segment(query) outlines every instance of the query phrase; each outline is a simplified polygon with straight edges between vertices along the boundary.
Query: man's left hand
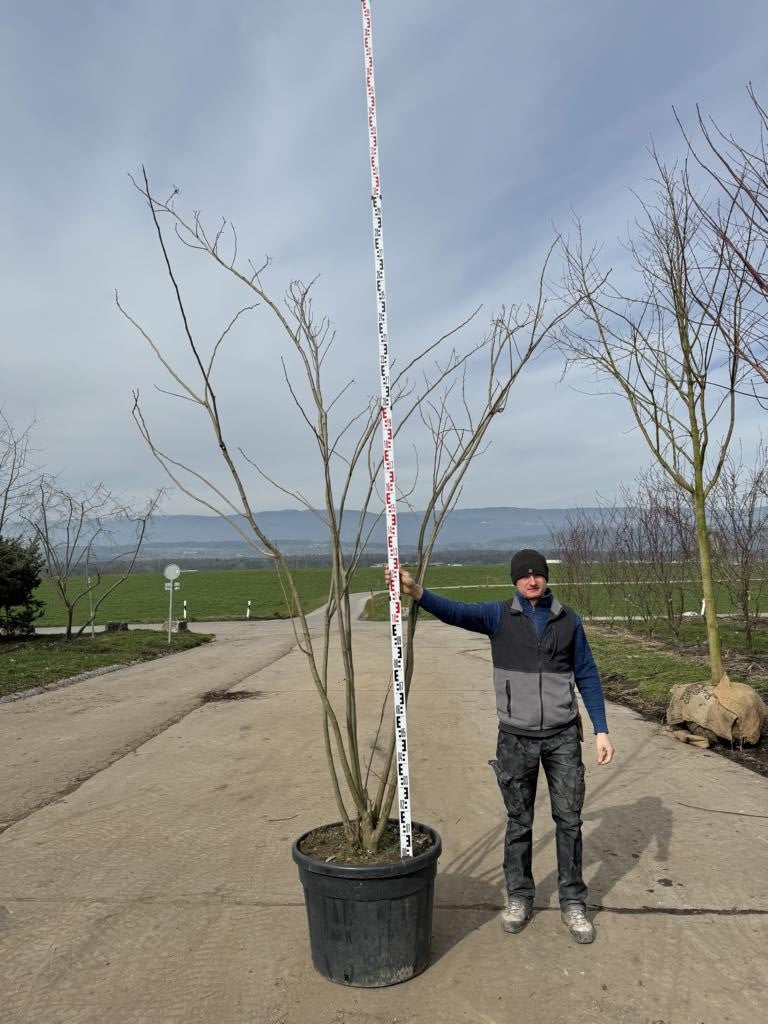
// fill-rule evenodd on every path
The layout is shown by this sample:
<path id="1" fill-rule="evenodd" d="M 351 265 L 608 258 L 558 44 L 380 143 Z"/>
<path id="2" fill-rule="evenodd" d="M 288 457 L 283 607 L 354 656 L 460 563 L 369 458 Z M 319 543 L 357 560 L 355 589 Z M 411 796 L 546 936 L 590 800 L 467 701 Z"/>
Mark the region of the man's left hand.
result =
<path id="1" fill-rule="evenodd" d="M 614 755 L 614 748 L 607 733 L 596 733 L 596 744 L 597 764 L 602 765 L 610 763 Z"/>

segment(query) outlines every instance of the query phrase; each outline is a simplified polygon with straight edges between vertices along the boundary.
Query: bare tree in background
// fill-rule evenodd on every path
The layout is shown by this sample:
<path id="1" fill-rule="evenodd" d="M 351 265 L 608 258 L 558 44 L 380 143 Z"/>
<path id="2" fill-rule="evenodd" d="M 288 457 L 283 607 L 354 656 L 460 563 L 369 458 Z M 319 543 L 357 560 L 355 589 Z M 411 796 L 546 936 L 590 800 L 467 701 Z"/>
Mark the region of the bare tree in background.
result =
<path id="1" fill-rule="evenodd" d="M 31 437 L 35 425 L 34 420 L 21 430 L 17 430 L 4 413 L 0 409 L 0 537 L 8 532 L 17 533 L 22 529 L 23 513 L 33 491 L 35 478 L 40 475 L 32 463 Z"/>
<path id="2" fill-rule="evenodd" d="M 566 591 L 568 603 L 576 607 L 581 615 L 588 618 L 595 614 L 596 587 L 592 583 L 598 582 L 602 591 L 602 566 L 605 554 L 605 533 L 603 521 L 584 509 L 578 508 L 568 512 L 565 522 L 561 527 L 550 530 L 551 542 L 561 561 L 559 572 L 559 585 Z M 599 565 L 600 577 L 595 581 L 593 570 L 595 563 Z"/>
<path id="3" fill-rule="evenodd" d="M 340 384 L 328 393 L 326 360 L 335 336 L 327 319 L 314 314 L 311 284 L 292 282 L 283 302 L 266 287 L 268 260 L 260 266 L 239 258 L 235 230 L 225 221 L 209 233 L 198 214 L 187 220 L 175 208 L 173 196 L 164 202 L 152 193 L 145 172 L 138 188 L 148 206 L 192 360 L 192 375 L 184 374 L 167 357 L 162 346 L 118 302 L 118 306 L 145 339 L 173 381 L 173 392 L 205 419 L 228 470 L 229 484 L 221 486 L 165 450 L 150 428 L 136 393 L 133 415 L 146 442 L 177 488 L 208 510 L 225 516 L 257 552 L 271 559 L 280 578 L 299 647 L 304 653 L 323 709 L 322 726 L 331 784 L 348 838 L 375 852 L 386 827 L 396 790 L 393 726 L 386 743 L 379 747 L 377 731 L 370 754 L 360 746 L 350 595 L 356 569 L 370 535 L 370 509 L 381 519 L 380 404 L 366 391 L 354 398 L 353 380 Z M 534 305 L 511 306 L 493 319 L 487 334 L 460 350 L 453 346 L 457 335 L 475 316 L 418 352 L 392 379 L 390 398 L 396 435 L 419 417 L 431 444 L 421 471 L 429 474 L 428 497 L 420 530 L 415 576 L 423 580 L 442 523 L 459 498 L 464 477 L 474 458 L 482 452 L 490 425 L 503 411 L 515 379 L 573 305 L 565 300 L 550 310 L 544 295 L 544 264 Z M 281 330 L 288 351 L 297 358 L 300 372 L 292 375 L 282 358 L 283 379 L 297 415 L 304 422 L 317 455 L 317 483 L 322 496 L 320 509 L 297 486 L 276 480 L 257 460 L 229 439 L 214 380 L 215 359 L 235 323 L 258 304 Z M 246 473 L 250 468 L 322 519 L 328 531 L 332 563 L 328 598 L 319 635 L 310 628 L 295 577 L 282 550 L 263 530 L 249 498 Z M 173 267 L 161 222 L 168 224 L 179 241 L 199 252 L 243 286 L 251 304 L 240 309 L 206 350 L 193 326 Z M 414 667 L 413 638 L 418 615 L 410 614 L 405 639 L 406 689 L 410 688 Z M 355 524 L 353 544 L 342 545 L 342 528 L 350 520 Z M 240 531 L 235 516 L 243 516 L 249 528 Z M 478 398 L 477 374 L 486 380 Z M 380 732 L 386 709 L 382 704 L 379 719 Z"/>
<path id="4" fill-rule="evenodd" d="M 768 286 L 768 112 L 750 83 L 748 93 L 755 116 L 756 128 L 754 140 L 749 143 L 739 141 L 697 110 L 700 139 L 696 141 L 687 131 L 678 117 L 678 122 L 685 135 L 691 157 L 715 185 L 717 201 L 713 204 L 704 204 L 691 192 L 696 207 L 715 240 L 714 248 L 727 251 L 729 257 L 740 267 L 751 290 L 761 301 L 753 305 L 740 335 L 730 340 L 738 344 L 741 357 L 762 384 L 768 384 L 768 334 L 766 330 Z M 768 398 L 755 394 L 764 404 Z"/>
<path id="5" fill-rule="evenodd" d="M 642 203 L 643 220 L 636 224 L 629 246 L 638 286 L 635 294 L 629 296 L 598 269 L 599 253 L 584 249 L 580 225 L 575 243 L 565 245 L 567 294 L 578 302 L 583 321 L 568 326 L 560 339 L 569 363 L 592 368 L 598 381 L 626 399 L 637 427 L 661 469 L 688 495 L 694 517 L 705 607 L 711 678 L 716 685 L 723 673 L 707 519 L 707 501 L 720 476 L 734 431 L 737 392 L 740 379 L 740 344 L 746 273 L 723 239 L 714 255 L 700 213 L 684 175 L 665 168 L 657 159 L 657 191 L 655 203 Z"/>
<path id="6" fill-rule="evenodd" d="M 674 637 L 678 640 L 687 595 L 690 601 L 691 566 L 695 537 L 690 501 L 661 470 L 651 469 L 640 474 L 633 484 L 620 486 L 616 503 L 600 502 L 595 510 L 578 509 L 570 512 L 564 526 L 551 532 L 552 542 L 562 560 L 560 578 L 569 595 L 568 600 L 589 615 L 598 614 L 612 622 L 618 619 L 631 623 L 639 619 L 652 635 L 660 621 L 666 621 Z"/>
<path id="7" fill-rule="evenodd" d="M 76 611 L 81 604 L 88 607 L 88 615 L 73 637 L 79 637 L 94 620 L 100 606 L 131 574 L 139 554 L 148 523 L 156 509 L 160 495 L 153 497 L 143 511 L 138 513 L 123 505 L 101 484 L 89 486 L 78 492 L 71 492 L 58 484 L 54 478 L 45 475 L 38 481 L 36 507 L 28 513 L 27 522 L 45 559 L 45 570 L 66 610 L 66 639 L 72 641 Z M 110 530 L 130 525 L 134 537 L 119 553 L 105 560 L 99 547 L 111 544 Z M 120 566 L 117 577 L 102 589 L 103 578 L 116 565 Z"/>
<path id="8" fill-rule="evenodd" d="M 675 640 L 679 642 L 682 623 L 688 601 L 698 573 L 691 579 L 692 568 L 695 564 L 696 537 L 690 499 L 669 476 L 656 466 L 640 474 L 633 486 L 621 488 L 619 499 L 623 512 L 623 521 L 619 531 L 619 544 L 626 544 L 635 569 L 635 605 L 651 634 L 659 621 L 665 621 Z"/>
<path id="9" fill-rule="evenodd" d="M 574 587 L 579 600 L 589 601 L 589 592 L 597 589 L 590 584 L 596 579 L 593 563 L 599 563 L 599 587 L 602 597 L 600 604 L 601 611 L 613 624 L 617 619 L 630 625 L 640 618 L 650 630 L 659 615 L 656 596 L 648 586 L 648 551 L 642 514 L 639 507 L 645 498 L 630 487 L 622 487 L 617 501 L 609 502 L 598 498 L 598 513 L 581 509 L 569 514 L 565 528 L 552 534 L 561 554 L 564 578 Z"/>
<path id="10" fill-rule="evenodd" d="M 614 549 L 617 565 L 617 575 L 620 581 L 620 588 L 623 593 L 625 619 L 630 626 L 637 622 L 641 623 L 651 635 L 659 616 L 657 596 L 649 583 L 646 525 L 642 511 L 638 506 L 636 492 L 624 487 L 620 491 L 621 514 L 617 522 Z"/>
<path id="11" fill-rule="evenodd" d="M 617 503 L 600 500 L 601 550 L 600 556 L 605 604 L 603 613 L 613 625 L 618 619 L 632 622 L 632 609 L 626 598 L 626 567 L 622 558 L 619 542 L 619 533 L 626 511 Z"/>
<path id="12" fill-rule="evenodd" d="M 744 626 L 746 649 L 751 652 L 753 648 L 753 630 L 760 617 L 761 600 L 766 588 L 765 572 L 768 553 L 768 508 L 765 503 L 768 492 L 768 449 L 761 444 L 753 465 L 749 467 L 729 456 L 718 483 L 712 495 L 710 518 L 713 530 L 713 553 L 717 573 L 731 599 Z"/>

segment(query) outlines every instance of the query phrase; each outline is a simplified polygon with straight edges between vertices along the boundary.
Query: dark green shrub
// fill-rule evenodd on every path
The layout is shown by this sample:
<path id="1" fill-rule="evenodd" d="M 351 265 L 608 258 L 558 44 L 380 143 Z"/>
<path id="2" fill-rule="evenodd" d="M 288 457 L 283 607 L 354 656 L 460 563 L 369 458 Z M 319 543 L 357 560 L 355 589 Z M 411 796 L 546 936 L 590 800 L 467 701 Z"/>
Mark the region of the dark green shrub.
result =
<path id="1" fill-rule="evenodd" d="M 44 604 L 32 596 L 40 583 L 43 558 L 35 542 L 25 543 L 19 540 L 0 537 L 0 636 L 17 636 L 33 632 L 33 622 L 41 613 Z"/>

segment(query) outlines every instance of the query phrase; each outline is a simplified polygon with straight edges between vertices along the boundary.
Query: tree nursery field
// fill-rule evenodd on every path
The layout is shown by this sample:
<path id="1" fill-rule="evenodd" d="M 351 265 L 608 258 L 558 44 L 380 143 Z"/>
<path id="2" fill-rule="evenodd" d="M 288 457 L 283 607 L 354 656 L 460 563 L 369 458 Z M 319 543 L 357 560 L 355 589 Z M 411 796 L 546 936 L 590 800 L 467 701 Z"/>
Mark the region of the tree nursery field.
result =
<path id="1" fill-rule="evenodd" d="M 182 618 L 183 600 L 187 601 L 187 617 L 192 621 L 245 619 L 248 600 L 251 601 L 250 618 L 287 618 L 291 613 L 276 571 L 271 568 L 183 571 L 180 578 L 181 588 L 174 593 L 174 618 Z M 161 573 L 134 573 L 104 601 L 97 611 L 95 621 L 98 626 L 108 620 L 121 620 L 137 623 L 152 623 L 167 620 L 168 594 L 164 589 L 165 581 Z M 644 589 L 642 583 L 620 587 L 600 580 L 599 566 L 593 567 L 590 582 L 573 584 L 561 579 L 563 569 L 555 562 L 551 567 L 551 581 L 561 599 L 572 604 L 585 617 L 641 618 L 631 595 Z M 500 600 L 511 595 L 508 564 L 432 564 L 426 581 L 430 589 L 464 601 Z M 294 569 L 297 586 L 307 611 L 324 605 L 328 592 L 330 569 Z M 363 567 L 356 572 L 352 588 L 358 592 L 379 592 L 374 600 L 373 618 L 383 620 L 389 617 L 382 567 Z M 35 594 L 46 604 L 43 614 L 35 623 L 40 626 L 59 626 L 65 623 L 64 609 L 50 580 L 45 579 Z M 699 612 L 701 598 L 698 583 L 690 582 L 684 588 L 685 610 L 691 613 Z M 89 620 L 89 604 L 87 596 L 79 603 L 75 621 L 79 625 Z M 727 594 L 721 587 L 718 593 L 718 610 L 727 613 L 733 609 Z M 94 595 L 94 600 L 115 581 L 115 576 L 105 575 Z M 84 578 L 73 578 L 70 583 L 73 593 L 84 590 Z"/>

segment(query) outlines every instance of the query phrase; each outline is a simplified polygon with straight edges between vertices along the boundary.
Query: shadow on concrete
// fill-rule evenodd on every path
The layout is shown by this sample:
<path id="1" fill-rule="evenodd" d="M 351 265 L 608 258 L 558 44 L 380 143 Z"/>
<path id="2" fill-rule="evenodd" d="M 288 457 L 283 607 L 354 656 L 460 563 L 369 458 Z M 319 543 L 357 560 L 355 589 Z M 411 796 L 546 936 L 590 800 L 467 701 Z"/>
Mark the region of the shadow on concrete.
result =
<path id="1" fill-rule="evenodd" d="M 645 796 L 632 803 L 601 808 L 597 811 L 583 815 L 585 824 L 596 822 L 596 827 L 590 830 L 585 829 L 583 867 L 589 890 L 588 902 L 592 906 L 602 906 L 607 895 L 619 881 L 633 871 L 645 851 L 655 846 L 654 859 L 658 862 L 667 862 L 672 834 L 672 813 L 658 796 Z M 536 906 L 547 906 L 553 896 L 557 897 L 557 873 L 553 870 L 537 887 Z"/>
<path id="2" fill-rule="evenodd" d="M 607 895 L 619 881 L 633 870 L 644 852 L 655 844 L 655 861 L 667 862 L 672 834 L 672 814 L 659 797 L 645 796 L 632 803 L 615 805 L 592 810 L 595 799 L 616 783 L 618 775 L 611 771 L 590 789 L 588 811 L 584 816 L 584 875 L 588 885 L 590 907 L 602 907 Z M 473 845 L 450 862 L 441 861 L 436 882 L 432 962 L 436 961 L 468 935 L 499 915 L 505 898 L 505 885 L 503 872 L 503 843 L 507 818 L 500 805 L 500 820 Z M 537 886 L 535 911 L 548 907 L 553 896 L 557 906 L 557 870 L 549 873 Z M 534 826 L 533 867 L 535 875 L 537 855 L 555 839 L 551 818 L 547 829 L 540 814 Z M 622 762 L 624 769 L 642 755 L 650 736 Z"/>
<path id="3" fill-rule="evenodd" d="M 451 861 L 440 866 L 436 880 L 433 925 L 432 961 L 434 963 L 472 932 L 481 927 L 500 913 L 503 901 L 504 885 L 502 866 L 503 842 L 506 819 L 479 838 L 477 842 Z"/>

